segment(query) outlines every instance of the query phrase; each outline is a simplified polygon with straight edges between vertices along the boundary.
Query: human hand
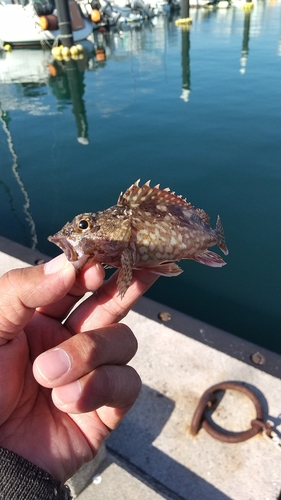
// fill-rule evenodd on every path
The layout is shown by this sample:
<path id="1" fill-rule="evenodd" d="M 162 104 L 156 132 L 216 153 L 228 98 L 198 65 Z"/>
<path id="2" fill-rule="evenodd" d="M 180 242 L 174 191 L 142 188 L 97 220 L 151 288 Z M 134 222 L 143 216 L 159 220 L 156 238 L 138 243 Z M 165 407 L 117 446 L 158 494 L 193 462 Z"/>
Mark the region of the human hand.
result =
<path id="1" fill-rule="evenodd" d="M 101 443 L 119 423 L 135 402 L 141 386 L 140 378 L 134 369 L 127 364 L 137 351 L 137 342 L 129 327 L 117 322 L 127 314 L 129 309 L 158 277 L 148 272 L 135 270 L 132 283 L 123 299 L 117 296 L 116 273 L 104 283 L 104 270 L 100 264 L 93 264 L 76 276 L 74 269 L 63 254 L 48 263 L 40 266 L 14 270 L 0 277 L 0 445 L 20 455 L 48 472 L 55 478 L 63 482 L 77 471 L 83 463 L 92 459 L 96 454 Z M 69 314 L 73 307 L 88 290 L 98 290 L 87 299 Z"/>

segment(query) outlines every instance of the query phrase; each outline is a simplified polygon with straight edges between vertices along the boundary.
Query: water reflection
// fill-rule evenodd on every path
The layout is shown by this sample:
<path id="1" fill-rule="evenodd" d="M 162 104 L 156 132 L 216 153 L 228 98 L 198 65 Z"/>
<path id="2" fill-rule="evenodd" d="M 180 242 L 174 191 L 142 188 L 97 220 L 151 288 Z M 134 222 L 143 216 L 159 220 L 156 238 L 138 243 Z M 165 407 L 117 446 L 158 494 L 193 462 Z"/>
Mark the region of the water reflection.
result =
<path id="1" fill-rule="evenodd" d="M 49 79 L 49 84 L 52 89 L 54 95 L 57 99 L 59 105 L 68 102 L 72 102 L 72 111 L 75 117 L 77 132 L 77 139 L 80 144 L 87 145 L 88 143 L 88 126 L 85 105 L 83 97 L 85 89 L 84 78 L 84 72 L 86 68 L 84 60 L 80 61 L 71 60 L 63 62 L 54 61 L 48 66 L 51 71 Z"/>
<path id="2" fill-rule="evenodd" d="M 229 37 L 237 25 L 236 15 L 237 9 L 233 8 L 231 15 L 228 8 L 227 11 L 211 11 L 207 9 L 191 9 L 191 15 L 195 24 L 188 29 L 175 28 L 174 23 L 175 17 L 168 17 L 156 18 L 143 23 L 139 26 L 124 26 L 122 32 L 95 32 L 91 43 L 88 47 L 88 52 L 82 60 L 55 61 L 49 51 L 33 50 L 14 51 L 10 54 L 1 53 L 0 62 L 0 82 L 7 84 L 20 84 L 26 97 L 36 97 L 40 99 L 40 92 L 28 93 L 24 89 L 41 89 L 41 96 L 44 91 L 44 86 L 50 86 L 57 101 L 57 107 L 55 112 L 37 101 L 32 109 L 31 100 L 26 104 L 15 102 L 14 98 L 9 97 L 9 107 L 14 101 L 14 110 L 18 106 L 23 108 L 32 113 L 41 114 L 60 112 L 67 106 L 72 105 L 72 110 L 75 117 L 77 132 L 77 139 L 80 144 L 87 145 L 89 141 L 89 135 L 84 96 L 85 89 L 84 72 L 99 70 L 106 66 L 106 58 L 121 62 L 134 55 L 147 53 L 148 46 L 151 50 L 149 56 L 154 70 L 153 56 L 160 48 L 165 52 L 167 41 L 166 36 L 171 38 L 181 36 L 181 44 L 182 90 L 180 97 L 185 103 L 189 101 L 191 86 L 191 77 L 190 60 L 192 31 L 212 17 L 215 17 L 221 33 L 227 33 Z M 244 15 L 242 35 L 242 48 L 240 62 L 240 73 L 245 74 L 249 51 L 250 34 L 252 10 L 245 10 Z M 260 20 L 256 18 L 255 32 L 257 32 Z"/>
<path id="3" fill-rule="evenodd" d="M 240 71 L 241 74 L 245 74 L 249 50 L 250 31 L 251 11 L 249 11 L 245 10 L 244 24 L 243 35 L 242 50 L 240 62 L 241 66 Z"/>
<path id="4" fill-rule="evenodd" d="M 88 144 L 88 128 L 85 105 L 83 97 L 85 89 L 84 78 L 84 73 L 87 68 L 87 58 L 77 61 L 73 60 L 65 61 L 57 61 L 53 59 L 50 52 L 43 50 L 37 50 L 25 49 L 23 50 L 16 50 L 9 54 L 4 53 L 4 57 L 0 61 L 1 80 L 3 85 L 1 93 L 1 98 L 2 104 L 6 110 L 11 110 L 20 109 L 31 114 L 37 114 L 45 115 L 52 114 L 63 111 L 66 105 L 72 104 L 72 110 L 75 117 L 77 132 L 77 139 L 80 144 Z M 47 106 L 44 101 L 47 85 L 51 88 L 57 102 L 56 111 L 52 108 L 50 102 Z M 15 93 L 14 83 L 17 85 Z"/>
<path id="5" fill-rule="evenodd" d="M 181 41 L 182 49 L 181 53 L 182 57 L 182 93 L 180 97 L 185 102 L 189 102 L 189 96 L 191 89 L 190 76 L 191 78 L 190 65 L 190 33 L 189 29 L 183 29 L 181 35 L 182 39 Z"/>
<path id="6" fill-rule="evenodd" d="M 11 211 L 18 222 L 24 234 L 30 234 L 30 240 L 28 236 L 28 240 L 29 246 L 34 249 L 38 242 L 34 220 L 30 208 L 30 201 L 28 193 L 19 173 L 19 160 L 15 150 L 11 133 L 9 129 L 9 114 L 4 112 L 0 106 L 0 120 L 2 127 L 7 139 L 7 143 L 11 158 L 11 171 L 13 175 L 13 180 L 17 181 L 15 191 L 12 186 L 2 180 L 0 184 L 2 184 L 6 193 L 7 194 Z M 17 206 L 19 199 L 22 204 L 22 209 Z M 24 220 L 22 220 L 21 215 L 23 211 Z M 28 229 L 25 228 L 25 222 L 27 222 Z M 12 194 L 14 190 L 15 195 Z"/>

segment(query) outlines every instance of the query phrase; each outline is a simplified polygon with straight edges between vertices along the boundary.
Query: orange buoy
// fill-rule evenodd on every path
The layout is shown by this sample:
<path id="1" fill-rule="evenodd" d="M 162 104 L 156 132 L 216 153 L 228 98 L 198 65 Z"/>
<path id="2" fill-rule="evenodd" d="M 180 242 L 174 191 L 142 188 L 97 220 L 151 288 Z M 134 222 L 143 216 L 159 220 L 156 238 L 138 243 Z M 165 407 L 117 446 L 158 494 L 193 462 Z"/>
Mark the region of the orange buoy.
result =
<path id="1" fill-rule="evenodd" d="M 101 15 L 98 9 L 93 9 L 91 12 L 90 17 L 92 22 L 97 23 L 101 20 Z"/>
<path id="2" fill-rule="evenodd" d="M 96 61 L 101 62 L 105 60 L 105 51 L 102 49 L 96 49 L 95 53 Z"/>
<path id="3" fill-rule="evenodd" d="M 48 67 L 50 75 L 53 77 L 57 76 L 57 69 L 55 65 L 53 64 L 49 64 Z"/>
<path id="4" fill-rule="evenodd" d="M 45 16 L 40 16 L 39 19 L 39 23 L 40 27 L 44 30 L 54 30 L 58 29 L 58 21 L 56 16 L 54 15 L 47 15 Z"/>

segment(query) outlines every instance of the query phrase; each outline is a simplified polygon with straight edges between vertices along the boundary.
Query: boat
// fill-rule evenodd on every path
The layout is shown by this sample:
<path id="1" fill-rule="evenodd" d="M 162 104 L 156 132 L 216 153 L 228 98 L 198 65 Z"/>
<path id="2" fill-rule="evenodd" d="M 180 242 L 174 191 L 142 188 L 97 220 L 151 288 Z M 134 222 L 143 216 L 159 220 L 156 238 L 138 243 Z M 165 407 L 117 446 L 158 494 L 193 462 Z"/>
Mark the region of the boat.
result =
<path id="1" fill-rule="evenodd" d="M 94 30 L 103 26 L 109 27 L 116 26 L 120 28 L 126 24 L 135 24 L 154 16 L 154 14 L 148 5 L 147 5 L 141 0 L 133 0 L 133 4 L 129 6 L 129 0 L 115 0 L 111 1 L 107 0 L 80 0 L 79 5 L 85 17 L 88 15 L 93 22 L 93 28 Z M 99 13 L 98 18 L 100 17 L 99 21 L 95 22 L 92 14 Z"/>
<path id="2" fill-rule="evenodd" d="M 122 14 L 124 15 L 125 19 L 129 17 L 123 14 L 125 8 L 130 11 L 129 18 L 129 23 L 132 19 L 134 22 L 134 15 L 137 21 L 139 16 L 143 20 L 147 19 L 151 19 L 156 16 L 162 13 L 169 13 L 180 9 L 180 0 L 112 0 L 112 4 L 116 8 L 122 9 Z"/>
<path id="3" fill-rule="evenodd" d="M 31 0 L 24 4 L 8 3 L 9 0 L 0 2 L 0 44 L 2 48 L 6 45 L 13 47 L 31 47 L 45 44 L 51 46 L 55 43 L 58 43 L 60 38 L 60 31 L 58 26 L 56 11 L 50 1 L 48 4 L 48 9 L 46 9 L 46 4 L 42 3 L 42 8 L 40 13 L 40 2 Z M 72 26 L 74 43 L 87 39 L 91 34 L 93 29 L 93 25 L 89 19 L 85 19 L 82 14 L 78 4 L 73 0 L 69 0 L 69 4 Z"/>

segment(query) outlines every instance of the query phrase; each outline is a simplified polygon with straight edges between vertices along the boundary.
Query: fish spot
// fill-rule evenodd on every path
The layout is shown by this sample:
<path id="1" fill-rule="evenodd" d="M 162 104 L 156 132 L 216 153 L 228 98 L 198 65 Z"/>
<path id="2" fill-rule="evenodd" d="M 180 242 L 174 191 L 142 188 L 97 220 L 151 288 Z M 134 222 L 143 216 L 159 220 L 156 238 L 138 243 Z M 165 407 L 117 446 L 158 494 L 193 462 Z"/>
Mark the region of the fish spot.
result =
<path id="1" fill-rule="evenodd" d="M 171 220 L 171 216 L 172 215 L 169 214 L 165 215 L 164 220 L 168 222 L 172 221 Z"/>
<path id="2" fill-rule="evenodd" d="M 172 245 L 167 245 L 166 247 L 165 245 L 165 250 L 166 254 L 171 254 L 173 252 L 173 248 Z"/>
<path id="3" fill-rule="evenodd" d="M 142 261 L 147 261 L 149 259 L 149 255 L 146 253 L 142 255 L 141 258 Z"/>
<path id="4" fill-rule="evenodd" d="M 154 251 L 155 247 L 155 244 L 152 242 L 150 242 L 149 247 L 149 249 L 151 252 Z"/>
<path id="5" fill-rule="evenodd" d="M 156 258 L 160 260 L 161 259 L 163 258 L 162 253 L 158 252 L 157 251 L 155 255 L 156 257 Z"/>
<path id="6" fill-rule="evenodd" d="M 146 254 L 147 252 L 147 248 L 145 246 L 141 246 L 139 249 L 139 253 L 142 255 Z"/>
<path id="7" fill-rule="evenodd" d="M 139 243 L 143 243 L 144 240 L 147 240 L 148 242 L 147 238 L 149 235 L 148 231 L 147 230 L 146 228 L 145 230 L 141 230 L 137 232 L 137 242 Z"/>
<path id="8" fill-rule="evenodd" d="M 169 223 L 163 221 L 161 225 L 161 228 L 165 230 L 166 231 L 170 229 L 170 224 L 167 224 Z"/>
<path id="9" fill-rule="evenodd" d="M 165 212 L 167 211 L 167 207 L 164 205 L 156 205 L 157 210 Z"/>

